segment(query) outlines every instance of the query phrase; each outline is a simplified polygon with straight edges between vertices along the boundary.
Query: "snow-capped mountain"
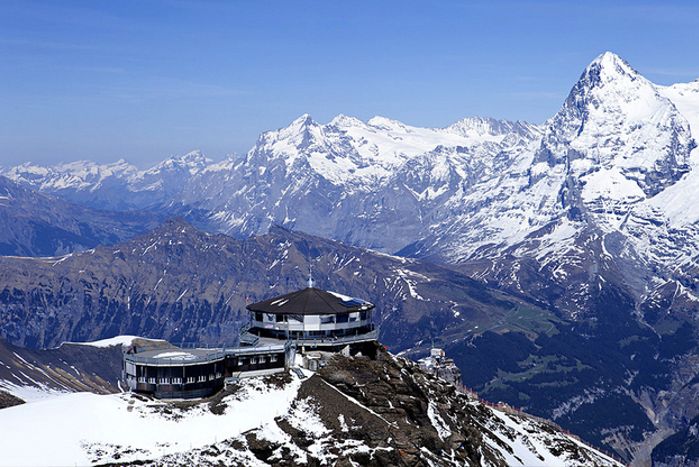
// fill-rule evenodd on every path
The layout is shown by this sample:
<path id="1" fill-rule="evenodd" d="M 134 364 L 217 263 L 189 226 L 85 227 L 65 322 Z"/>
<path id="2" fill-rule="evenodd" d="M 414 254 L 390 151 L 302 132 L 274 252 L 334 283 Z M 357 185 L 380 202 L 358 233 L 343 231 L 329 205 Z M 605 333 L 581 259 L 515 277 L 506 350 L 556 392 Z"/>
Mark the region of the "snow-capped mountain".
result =
<path id="1" fill-rule="evenodd" d="M 473 274 L 527 294 L 533 280 L 571 289 L 557 298 L 556 306 L 573 314 L 582 309 L 591 295 L 579 286 L 595 287 L 598 275 L 617 277 L 635 298 L 641 300 L 659 286 L 673 280 L 687 281 L 689 274 L 677 270 L 692 265 L 699 238 L 693 224 L 699 217 L 699 211 L 691 195 L 699 174 L 694 168 L 699 154 L 690 128 L 699 128 L 697 83 L 664 87 L 653 85 L 615 54 L 603 53 L 584 70 L 559 112 L 545 123 L 542 136 L 533 151 L 524 152 L 491 177 L 483 177 L 468 191 L 443 201 L 444 217 L 428 227 L 430 233 L 403 252 L 415 255 L 437 257 L 444 261 L 467 264 Z M 684 288 L 679 292 L 693 298 L 691 290 Z M 548 301 L 549 292 L 544 292 L 538 298 Z M 532 280 L 532 268 L 540 277 Z"/>
<path id="2" fill-rule="evenodd" d="M 542 126 L 483 118 L 467 118 L 444 128 L 419 128 L 379 116 L 366 122 L 341 114 L 325 125 L 304 114 L 285 128 L 264 133 L 245 157 L 213 162 L 198 152 L 167 160 L 147 170 L 139 170 L 121 161 L 115 164 L 72 163 L 46 168 L 26 164 L 4 171 L 12 180 L 97 207 L 146 207 L 171 203 L 193 205 L 208 211 L 215 228 L 227 233 L 246 235 L 265 232 L 272 223 L 384 251 L 434 257 L 453 263 L 501 255 L 504 251 L 561 257 L 592 224 L 608 232 L 618 232 L 654 245 L 658 234 L 652 225 L 639 232 L 637 220 L 651 218 L 672 221 L 669 227 L 685 226 L 699 218 L 699 211 L 690 200 L 685 207 L 677 196 L 693 186 L 692 151 L 697 145 L 691 129 L 699 127 L 699 82 L 666 86 L 654 85 L 616 55 L 606 51 L 587 66 L 558 113 Z M 629 255 L 646 253 L 649 248 L 636 243 Z M 665 252 L 649 251 L 653 258 Z"/>
<path id="3" fill-rule="evenodd" d="M 323 125 L 304 115 L 284 128 L 262 134 L 253 148 L 243 157 L 211 162 L 199 154 L 144 170 L 107 168 L 86 170 L 90 165 L 11 168 L 3 173 L 20 183 L 91 206 L 119 200 L 120 207 L 190 205 L 206 211 L 215 229 L 239 236 L 265 232 L 274 224 L 377 250 L 445 262 L 474 278 L 535 302 L 578 327 L 531 344 L 513 324 L 502 338 L 482 332 L 482 343 L 474 343 L 472 332 L 450 335 L 454 353 L 462 351 L 464 360 L 494 339 L 500 348 L 530 349 L 523 353 L 512 351 L 482 377 L 473 377 L 483 389 L 511 401 L 526 400 L 537 413 L 575 424 L 577 413 L 604 412 L 606 404 L 625 404 L 628 424 L 610 426 L 600 419 L 593 429 L 598 442 L 614 446 L 630 460 L 637 444 L 652 430 L 667 433 L 684 428 L 681 421 L 696 418 L 699 407 L 690 403 L 699 393 L 695 352 L 699 345 L 697 320 L 699 228 L 699 148 L 699 81 L 662 87 L 649 81 L 618 56 L 608 52 L 594 59 L 583 71 L 559 111 L 542 125 L 470 117 L 445 128 L 419 128 L 378 116 L 365 122 L 342 115 Z M 542 375 L 570 392 L 545 393 L 539 383 L 538 367 L 546 367 Z M 601 363 L 584 351 L 590 344 L 606 351 Z M 543 399 L 555 399 L 556 406 L 544 405 Z M 563 354 L 563 362 L 547 368 Z"/>
<path id="4" fill-rule="evenodd" d="M 123 210 L 144 208 L 175 201 L 181 198 L 183 185 L 191 178 L 213 162 L 197 150 L 181 156 L 169 158 L 146 170 L 141 170 L 123 160 L 108 164 L 99 164 L 89 161 L 80 161 L 59 164 L 47 167 L 26 163 L 4 171 L 3 175 L 22 185 L 47 193 L 60 196 L 70 201 L 86 205 L 93 208 Z"/>
<path id="5" fill-rule="evenodd" d="M 245 235 L 265 232 L 273 223 L 387 251 L 396 251 L 425 235 L 434 209 L 444 200 L 467 189 L 477 181 L 506 167 L 512 157 L 530 147 L 540 134 L 539 127 L 522 122 L 511 122 L 482 118 L 466 118 L 446 128 L 419 128 L 381 117 L 374 117 L 367 122 L 341 115 L 326 124 L 317 123 L 309 115 L 303 115 L 285 128 L 264 133 L 244 158 L 212 162 L 197 153 L 166 161 L 150 169 L 138 171 L 132 167 L 117 172 L 104 165 L 81 170 L 79 163 L 52 167 L 19 166 L 4 172 L 7 176 L 23 184 L 93 206 L 119 208 L 144 208 L 171 203 L 194 205 L 210 212 L 212 221 L 222 232 Z M 88 178 L 85 173 L 109 174 L 98 178 Z M 415 215 L 426 217 L 416 222 Z"/>

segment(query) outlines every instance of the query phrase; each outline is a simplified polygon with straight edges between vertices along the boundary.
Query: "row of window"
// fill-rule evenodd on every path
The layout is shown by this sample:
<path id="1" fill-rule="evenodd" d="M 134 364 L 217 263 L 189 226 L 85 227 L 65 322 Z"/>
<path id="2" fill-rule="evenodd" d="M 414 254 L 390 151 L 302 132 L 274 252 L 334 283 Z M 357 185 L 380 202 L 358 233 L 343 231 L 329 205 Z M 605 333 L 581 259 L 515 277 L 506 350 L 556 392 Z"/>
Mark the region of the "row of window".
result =
<path id="1" fill-rule="evenodd" d="M 278 354 L 272 354 L 268 356 L 254 356 L 249 358 L 249 364 L 254 365 L 259 364 L 263 364 L 267 362 L 273 363 L 278 361 Z M 242 366 L 245 362 L 244 363 L 245 357 L 239 357 L 237 361 L 237 366 Z"/>
<path id="2" fill-rule="evenodd" d="M 360 311 L 362 312 L 341 313 L 330 315 L 320 315 L 320 323 L 322 324 L 355 322 L 359 320 L 367 320 L 369 315 L 367 311 Z M 254 320 L 260 322 L 290 322 L 303 323 L 305 320 L 304 315 L 296 314 L 280 314 L 256 312 L 254 314 Z"/>
<path id="3" fill-rule="evenodd" d="M 167 378 L 165 377 L 161 378 L 149 377 L 138 377 L 137 380 L 138 383 L 147 384 L 183 384 L 183 378 L 179 377 Z M 212 381 L 216 379 L 220 379 L 222 377 L 222 373 L 218 372 L 214 374 L 205 375 L 201 375 L 197 377 L 187 377 L 185 384 L 199 383 L 203 382 Z"/>

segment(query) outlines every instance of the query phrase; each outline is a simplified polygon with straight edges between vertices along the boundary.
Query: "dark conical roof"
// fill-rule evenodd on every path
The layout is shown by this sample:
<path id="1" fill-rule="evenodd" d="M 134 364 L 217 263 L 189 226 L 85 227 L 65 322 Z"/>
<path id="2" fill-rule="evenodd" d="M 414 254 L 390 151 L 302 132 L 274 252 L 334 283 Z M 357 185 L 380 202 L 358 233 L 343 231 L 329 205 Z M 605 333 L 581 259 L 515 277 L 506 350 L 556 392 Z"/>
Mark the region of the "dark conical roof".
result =
<path id="1" fill-rule="evenodd" d="M 279 314 L 302 314 L 306 315 L 315 314 L 332 314 L 361 311 L 374 308 L 373 304 L 363 300 L 346 296 L 341 294 L 326 291 L 311 287 L 248 305 L 247 310 Z"/>

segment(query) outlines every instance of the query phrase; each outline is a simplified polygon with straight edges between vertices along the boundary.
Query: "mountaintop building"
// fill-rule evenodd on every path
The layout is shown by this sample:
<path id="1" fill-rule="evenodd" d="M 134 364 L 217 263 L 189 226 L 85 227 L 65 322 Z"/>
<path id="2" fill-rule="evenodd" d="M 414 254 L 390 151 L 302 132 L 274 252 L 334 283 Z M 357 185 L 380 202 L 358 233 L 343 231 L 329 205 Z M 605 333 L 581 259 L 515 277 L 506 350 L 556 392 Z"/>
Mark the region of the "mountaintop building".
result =
<path id="1" fill-rule="evenodd" d="M 332 348 L 360 344 L 378 339 L 377 331 L 372 323 L 372 311 L 375 307 L 372 303 L 333 292 L 326 291 L 312 287 L 311 287 L 246 306 L 250 313 L 250 322 L 241 335 L 241 344 L 255 345 L 259 342 L 268 342 L 276 340 L 291 340 L 296 347 L 323 348 Z"/>
<path id="2" fill-rule="evenodd" d="M 333 353 L 341 352 L 346 355 L 360 354 L 375 357 L 378 332 L 372 321 L 373 304 L 360 299 L 315 288 L 310 280 L 308 288 L 248 305 L 249 322 L 241 329 L 239 347 L 211 349 L 182 349 L 172 346 L 156 348 L 138 348 L 133 346 L 124 352 L 123 377 L 131 391 L 149 394 L 162 398 L 187 398 L 206 397 L 222 389 L 227 382 L 234 382 L 241 378 L 284 372 L 294 365 L 305 366 L 315 371 Z"/>

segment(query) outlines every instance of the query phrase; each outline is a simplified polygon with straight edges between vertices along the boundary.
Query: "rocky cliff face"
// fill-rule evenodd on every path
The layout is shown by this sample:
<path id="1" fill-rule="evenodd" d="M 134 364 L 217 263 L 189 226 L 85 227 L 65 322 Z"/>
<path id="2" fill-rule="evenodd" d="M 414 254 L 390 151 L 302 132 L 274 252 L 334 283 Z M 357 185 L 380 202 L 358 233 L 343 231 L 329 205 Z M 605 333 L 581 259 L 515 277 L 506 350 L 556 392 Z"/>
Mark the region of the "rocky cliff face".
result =
<path id="1" fill-rule="evenodd" d="M 660 443 L 653 449 L 652 454 L 653 467 L 679 467 L 689 465 L 696 465 L 699 460 L 699 416 L 689 421 L 688 426 L 671 435 Z"/>

